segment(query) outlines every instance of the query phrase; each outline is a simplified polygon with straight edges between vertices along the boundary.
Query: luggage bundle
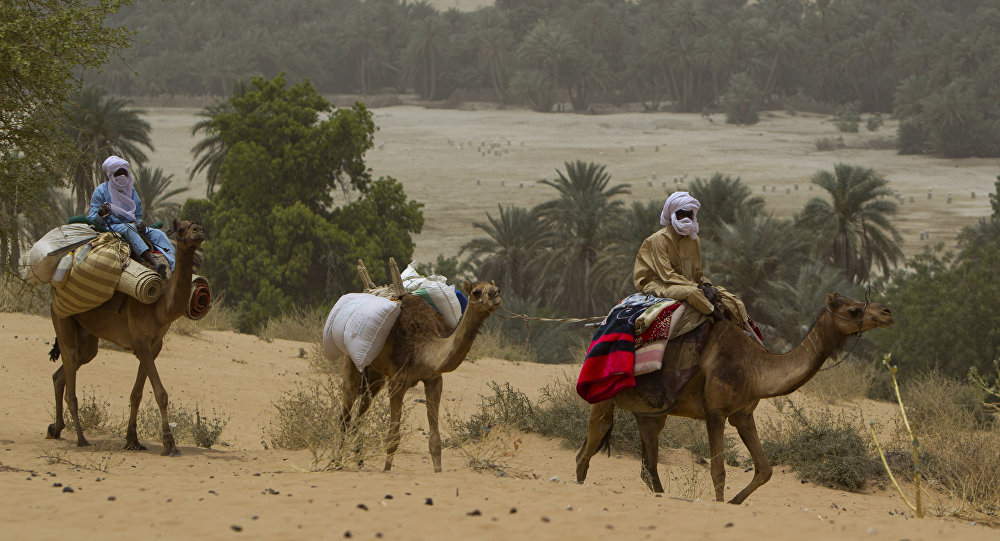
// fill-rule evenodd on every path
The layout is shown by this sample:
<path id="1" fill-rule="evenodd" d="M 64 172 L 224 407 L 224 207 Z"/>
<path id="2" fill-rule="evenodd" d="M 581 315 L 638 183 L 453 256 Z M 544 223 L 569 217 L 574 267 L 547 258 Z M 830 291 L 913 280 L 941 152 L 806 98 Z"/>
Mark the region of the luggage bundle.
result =
<path id="1" fill-rule="evenodd" d="M 401 306 L 397 296 L 408 293 L 419 296 L 440 313 L 449 329 L 454 329 L 460 320 L 466 304 L 465 299 L 453 286 L 449 286 L 445 277 L 437 275 L 425 277 L 419 275 L 411 263 L 403 273 L 399 273 L 394 261 L 390 257 L 390 265 L 394 279 L 393 285 L 377 287 L 372 283 L 363 264 L 359 262 L 359 272 L 365 285 L 365 293 L 346 293 L 337 301 L 327 317 L 323 332 L 323 352 L 328 359 L 333 360 L 348 354 L 359 371 L 363 371 L 381 352 L 401 311 Z"/>

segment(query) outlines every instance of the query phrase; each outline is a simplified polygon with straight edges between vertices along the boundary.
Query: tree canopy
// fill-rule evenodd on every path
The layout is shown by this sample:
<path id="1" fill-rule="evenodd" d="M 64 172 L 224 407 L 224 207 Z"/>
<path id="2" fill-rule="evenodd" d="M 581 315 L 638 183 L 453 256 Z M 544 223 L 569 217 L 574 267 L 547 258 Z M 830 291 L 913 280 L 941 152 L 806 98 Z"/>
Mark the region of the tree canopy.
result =
<path id="1" fill-rule="evenodd" d="M 237 307 L 241 330 L 255 330 L 268 319 L 292 308 L 328 301 L 345 292 L 361 287 L 354 268 L 359 257 L 368 260 L 374 279 L 386 279 L 382 266 L 389 255 L 406 262 L 414 250 L 411 234 L 419 232 L 423 224 L 419 203 L 408 201 L 399 183 L 389 177 L 372 181 L 362 156 L 372 145 L 375 128 L 370 112 L 360 103 L 350 108 L 332 109 L 308 80 L 289 87 L 282 75 L 271 79 L 255 78 L 223 105 L 207 108 L 210 120 L 204 130 L 209 138 L 217 138 L 226 148 L 219 189 L 206 200 L 188 200 L 183 214 L 205 221 L 209 238 L 204 245 L 207 260 L 205 272 L 230 303 Z M 347 195 L 358 198 L 347 203 Z"/>
<path id="2" fill-rule="evenodd" d="M 8 266 L 18 255 L 17 222 L 22 213 L 46 210 L 47 186 L 60 180 L 68 159 L 73 156 L 71 143 L 59 127 L 60 110 L 80 84 L 81 69 L 101 67 L 113 55 L 130 44 L 131 33 L 118 23 L 106 24 L 106 17 L 117 12 L 128 0 L 5 0 L 0 6 L 0 267 Z"/>

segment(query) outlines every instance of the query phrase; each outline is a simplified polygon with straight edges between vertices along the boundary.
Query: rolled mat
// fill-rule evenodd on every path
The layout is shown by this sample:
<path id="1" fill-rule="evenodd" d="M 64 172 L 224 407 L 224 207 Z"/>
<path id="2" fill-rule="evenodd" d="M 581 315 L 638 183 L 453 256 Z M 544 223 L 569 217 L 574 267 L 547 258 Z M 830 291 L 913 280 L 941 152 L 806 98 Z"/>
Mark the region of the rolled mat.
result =
<path id="1" fill-rule="evenodd" d="M 115 288 L 145 304 L 150 304 L 157 301 L 163 293 L 164 283 L 159 275 L 136 261 L 129 259 L 127 265 L 123 271 Z"/>
<path id="2" fill-rule="evenodd" d="M 193 320 L 198 320 L 204 317 L 209 311 L 211 307 L 211 291 L 207 279 L 199 275 L 192 275 L 192 282 L 190 298 L 186 311 L 186 316 Z"/>

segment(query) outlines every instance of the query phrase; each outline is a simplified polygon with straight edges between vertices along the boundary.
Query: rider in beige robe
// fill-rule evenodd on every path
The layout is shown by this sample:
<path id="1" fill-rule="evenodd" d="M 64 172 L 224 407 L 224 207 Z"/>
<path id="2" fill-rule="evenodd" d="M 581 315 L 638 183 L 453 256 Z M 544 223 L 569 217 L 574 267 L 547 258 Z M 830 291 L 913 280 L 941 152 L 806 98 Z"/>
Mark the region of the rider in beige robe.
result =
<path id="1" fill-rule="evenodd" d="M 645 240 L 640 247 L 633 269 L 633 279 L 636 287 L 641 293 L 684 301 L 705 315 L 712 315 L 715 308 L 698 286 L 704 284 L 714 286 L 719 292 L 721 301 L 728 313 L 743 326 L 749 328 L 748 322 L 749 318 L 744 304 L 731 293 L 717 285 L 711 284 L 702 271 L 700 246 L 696 216 L 700 203 L 686 192 L 676 192 L 666 201 L 660 223 L 665 226 Z"/>

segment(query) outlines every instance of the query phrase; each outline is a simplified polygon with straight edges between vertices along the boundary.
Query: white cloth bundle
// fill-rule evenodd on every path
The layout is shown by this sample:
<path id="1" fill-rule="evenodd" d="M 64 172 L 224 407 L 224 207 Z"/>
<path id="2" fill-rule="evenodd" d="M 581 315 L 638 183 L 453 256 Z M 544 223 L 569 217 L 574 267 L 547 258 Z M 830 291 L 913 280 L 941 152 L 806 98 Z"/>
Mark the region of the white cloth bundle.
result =
<path id="1" fill-rule="evenodd" d="M 351 293 L 342 296 L 335 304 L 328 316 L 323 333 L 323 353 L 329 360 L 334 360 L 345 354 L 349 355 L 359 371 L 363 371 L 377 356 L 384 346 L 389 334 L 401 311 L 400 303 L 386 298 L 364 293 Z"/>
<path id="2" fill-rule="evenodd" d="M 52 251 L 94 239 L 99 235 L 88 224 L 68 224 L 54 228 L 33 244 L 27 256 L 27 262 L 22 272 L 22 277 L 29 283 L 38 285 L 50 282 L 61 258 L 66 254 L 62 253 L 49 255 Z"/>
<path id="3" fill-rule="evenodd" d="M 405 289 L 409 292 L 417 294 L 426 301 L 443 316 L 445 323 L 450 330 L 456 328 L 462 316 L 462 308 L 454 287 L 447 284 L 447 278 L 440 275 L 433 275 L 426 277 L 420 276 L 414 268 L 415 261 L 411 263 L 400 275 Z"/>

